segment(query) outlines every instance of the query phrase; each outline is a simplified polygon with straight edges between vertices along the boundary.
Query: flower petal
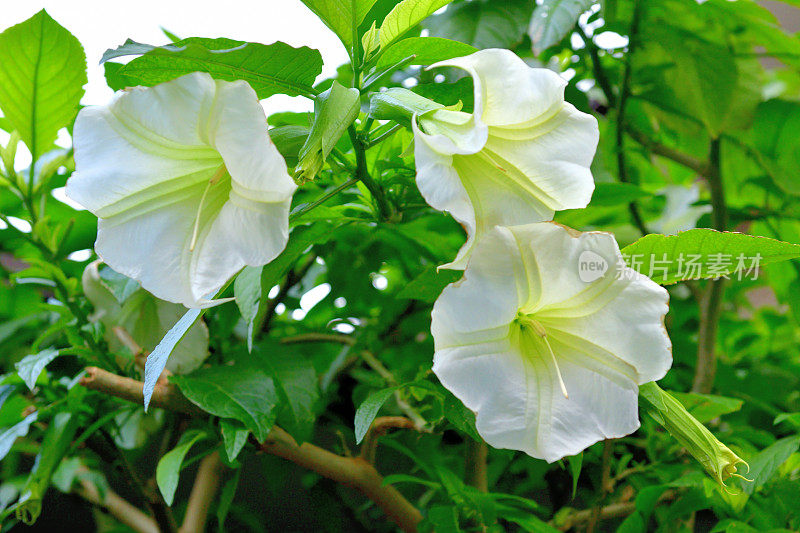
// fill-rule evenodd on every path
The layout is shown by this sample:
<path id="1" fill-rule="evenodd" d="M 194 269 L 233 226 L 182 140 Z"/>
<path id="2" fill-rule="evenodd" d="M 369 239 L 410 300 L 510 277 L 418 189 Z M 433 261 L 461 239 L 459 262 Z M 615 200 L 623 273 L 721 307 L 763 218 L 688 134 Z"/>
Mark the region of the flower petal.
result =
<path id="1" fill-rule="evenodd" d="M 208 121 L 208 129 L 209 141 L 220 153 L 231 176 L 234 189 L 239 190 L 241 195 L 256 200 L 275 202 L 290 199 L 297 187 L 287 171 L 286 163 L 269 137 L 266 117 L 254 90 L 245 81 L 227 82 L 217 80 L 216 85 L 217 96 Z"/>
<path id="2" fill-rule="evenodd" d="M 490 126 L 500 126 L 527 122 L 549 112 L 555 107 L 562 104 L 566 81 L 554 72 L 543 68 L 531 68 L 513 52 L 503 49 L 485 49 L 469 55 L 440 62 L 430 67 L 449 66 L 465 69 L 473 78 L 475 98 L 474 110 L 484 123 Z"/>
<path id="3" fill-rule="evenodd" d="M 470 268 L 462 279 L 446 287 L 435 303 L 432 312 L 432 332 L 437 350 L 451 346 L 466 344 L 465 335 L 483 331 L 481 341 L 485 341 L 487 337 L 497 338 L 496 328 L 502 328 L 502 334 L 507 335 L 508 325 L 514 318 L 519 307 L 519 294 L 525 291 L 514 283 L 514 279 L 522 279 L 522 265 L 511 233 L 504 228 L 496 228 L 474 251 L 470 259 Z"/>
<path id="4" fill-rule="evenodd" d="M 232 190 L 230 199 L 222 208 L 206 233 L 199 239 L 192 257 L 190 278 L 194 297 L 199 300 L 218 289 L 244 266 L 260 266 L 268 263 L 282 252 L 288 240 L 288 216 L 291 200 L 270 203 L 253 201 L 241 198 Z"/>
<path id="5" fill-rule="evenodd" d="M 559 363 L 559 368 L 570 396 L 566 400 L 558 386 L 554 368 L 544 359 L 525 358 L 508 345 L 502 351 L 500 342 L 447 349 L 435 352 L 433 370 L 444 386 L 477 414 L 476 426 L 480 435 L 493 447 L 520 450 L 532 456 L 552 462 L 566 456 L 575 454 L 599 440 L 627 435 L 639 428 L 636 383 L 622 381 L 622 386 L 567 360 Z"/>

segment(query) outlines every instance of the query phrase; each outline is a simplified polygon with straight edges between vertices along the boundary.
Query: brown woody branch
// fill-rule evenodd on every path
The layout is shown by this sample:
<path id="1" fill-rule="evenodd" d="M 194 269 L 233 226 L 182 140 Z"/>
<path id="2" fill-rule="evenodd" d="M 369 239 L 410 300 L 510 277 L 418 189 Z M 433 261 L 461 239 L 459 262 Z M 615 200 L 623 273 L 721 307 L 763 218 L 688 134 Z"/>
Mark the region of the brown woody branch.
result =
<path id="1" fill-rule="evenodd" d="M 205 531 L 205 526 L 211 505 L 217 494 L 221 483 L 224 466 L 218 452 L 214 451 L 201 461 L 189 499 L 186 512 L 179 533 L 201 533 Z"/>
<path id="2" fill-rule="evenodd" d="M 566 518 L 557 522 L 551 522 L 557 529 L 564 531 L 584 525 L 592 521 L 593 517 L 596 513 L 596 509 L 587 509 L 585 510 L 577 511 L 565 517 Z M 598 515 L 598 520 L 608 520 L 618 518 L 625 517 L 633 513 L 636 509 L 635 502 L 631 501 L 614 503 L 600 508 Z M 671 490 L 666 490 L 657 501 L 662 502 L 674 499 L 676 495 L 675 491 Z"/>
<path id="3" fill-rule="evenodd" d="M 422 517 L 421 513 L 393 487 L 383 485 L 383 478 L 371 464 L 359 457 L 343 457 L 306 442 L 300 445 L 287 433 L 275 425 L 265 441 L 258 445 L 262 451 L 288 460 L 330 479 L 356 489 L 374 502 L 405 532 L 415 532 Z M 80 383 L 87 388 L 139 404 L 143 402 L 143 382 L 116 375 L 95 367 L 89 367 Z M 169 383 L 157 383 L 151 399 L 151 406 L 198 416 L 205 414 L 185 398 L 175 386 Z"/>
<path id="4" fill-rule="evenodd" d="M 75 493 L 90 503 L 106 511 L 117 519 L 121 523 L 129 527 L 138 533 L 159 533 L 160 529 L 154 520 L 111 490 L 106 488 L 102 497 L 97 488 L 91 483 L 85 480 L 80 483 L 80 487 L 75 489 Z"/>

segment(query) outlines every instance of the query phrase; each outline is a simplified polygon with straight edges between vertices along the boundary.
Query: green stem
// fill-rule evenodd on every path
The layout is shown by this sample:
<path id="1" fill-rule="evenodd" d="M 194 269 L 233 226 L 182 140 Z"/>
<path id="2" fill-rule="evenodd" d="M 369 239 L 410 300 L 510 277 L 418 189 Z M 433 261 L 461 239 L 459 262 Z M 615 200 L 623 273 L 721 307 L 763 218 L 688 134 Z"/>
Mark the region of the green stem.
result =
<path id="1" fill-rule="evenodd" d="M 370 140 L 365 144 L 365 148 L 368 149 L 378 144 L 387 138 L 391 136 L 404 126 L 397 124 L 387 130 L 376 137 Z"/>
<path id="2" fill-rule="evenodd" d="M 632 57 L 638 38 L 639 27 L 641 18 L 641 8 L 642 4 L 640 0 L 636 0 L 634 4 L 631 27 L 629 34 L 629 46 L 625 61 L 617 110 L 616 131 L 616 145 L 618 173 L 619 180 L 624 183 L 630 182 L 627 172 L 625 146 L 626 105 L 630 92 L 632 69 Z M 629 205 L 629 210 L 634 223 L 644 236 L 648 232 L 636 203 L 632 202 Z"/>
<path id="3" fill-rule="evenodd" d="M 323 203 L 343 190 L 355 184 L 359 180 L 356 178 L 351 178 L 320 197 L 320 198 L 290 214 L 289 218 L 290 222 L 296 221 L 296 220 Z"/>
<path id="4" fill-rule="evenodd" d="M 697 363 L 693 382 L 692 391 L 706 394 L 712 391 L 717 365 L 716 349 L 718 325 L 720 318 L 726 279 L 720 278 L 711 281 L 707 293 L 701 302 L 698 342 Z M 712 214 L 712 221 L 714 228 L 719 231 L 725 231 L 727 227 L 727 209 L 721 172 L 721 149 L 720 138 L 715 138 L 711 142 L 709 153 L 709 170 L 707 178 L 711 194 Z"/>
<path id="5" fill-rule="evenodd" d="M 368 171 L 365 152 L 366 148 L 363 142 L 359 137 L 352 125 L 347 129 L 356 155 L 356 178 L 365 185 L 372 195 L 376 202 L 381 220 L 390 220 L 393 211 L 386 197 L 382 186 L 372 178 Z"/>

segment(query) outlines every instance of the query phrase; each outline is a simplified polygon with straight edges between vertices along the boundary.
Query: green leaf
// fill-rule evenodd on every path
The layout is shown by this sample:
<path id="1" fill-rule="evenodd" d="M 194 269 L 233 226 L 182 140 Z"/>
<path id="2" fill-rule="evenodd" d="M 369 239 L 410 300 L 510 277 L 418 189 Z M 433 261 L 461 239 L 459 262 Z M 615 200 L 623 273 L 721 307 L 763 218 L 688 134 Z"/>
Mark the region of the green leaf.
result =
<path id="1" fill-rule="evenodd" d="M 34 412 L 25 417 L 24 419 L 12 426 L 1 431 L 0 432 L 0 460 L 2 460 L 10 450 L 17 438 L 23 436 L 27 435 L 31 424 L 37 420 L 38 412 Z"/>
<path id="2" fill-rule="evenodd" d="M 780 439 L 757 454 L 749 463 L 750 469 L 747 476 L 752 482 L 742 481 L 742 488 L 746 494 L 753 494 L 756 489 L 769 481 L 787 459 L 800 448 L 800 435 L 797 435 Z"/>
<path id="3" fill-rule="evenodd" d="M 346 88 L 334 80 L 331 88 L 319 95 L 314 102 L 315 113 L 313 127 L 299 153 L 299 161 L 297 171 L 301 173 L 302 181 L 311 181 L 321 169 L 329 154 L 343 134 L 358 116 L 360 109 L 360 91 L 355 88 Z"/>
<path id="4" fill-rule="evenodd" d="M 760 100 L 760 86 L 752 80 L 746 64 L 737 61 L 732 52 L 725 46 L 699 38 L 697 34 L 663 23 L 651 25 L 648 31 L 648 43 L 657 43 L 672 62 L 672 66 L 663 72 L 663 79 L 659 81 L 654 94 L 658 94 L 656 104 L 671 108 L 676 108 L 700 120 L 712 136 L 717 136 L 723 131 L 745 127 L 750 121 Z"/>
<path id="5" fill-rule="evenodd" d="M 396 5 L 387 15 L 382 22 L 380 29 L 380 38 L 381 48 L 385 49 L 409 30 L 436 11 L 449 4 L 452 0 L 403 0 Z"/>
<path id="6" fill-rule="evenodd" d="M 597 183 L 591 201 L 591 205 L 601 207 L 621 205 L 646 197 L 651 196 L 651 194 L 635 185 L 627 183 Z"/>
<path id="7" fill-rule="evenodd" d="M 394 65 L 407 58 L 414 56 L 407 64 L 412 65 L 429 65 L 441 61 L 474 53 L 478 50 L 471 45 L 448 39 L 437 37 L 410 37 L 397 42 L 389 47 L 380 57 L 377 64 L 378 67 L 388 67 Z"/>
<path id="8" fill-rule="evenodd" d="M 572 479 L 572 498 L 574 499 L 576 494 L 579 477 L 582 468 L 583 458 L 583 452 L 576 455 L 567 457 L 567 461 L 569 469 Z"/>
<path id="9" fill-rule="evenodd" d="M 179 51 L 181 48 L 173 45 L 156 46 L 148 44 L 136 42 L 129 38 L 121 45 L 114 49 L 107 49 L 103 54 L 100 61 L 101 65 L 112 59 L 119 57 L 123 57 L 133 55 L 142 55 L 157 48 L 162 48 L 171 51 Z"/>
<path id="10" fill-rule="evenodd" d="M 272 380 L 259 357 L 253 357 L 245 361 L 239 361 L 232 365 L 209 367 L 200 369 L 187 375 L 173 375 L 170 379 L 192 403 L 215 416 L 237 419 L 252 431 L 259 441 L 264 441 L 275 420 L 275 408 L 279 400 Z"/>
<path id="11" fill-rule="evenodd" d="M 52 348 L 48 348 L 36 354 L 32 354 L 25 357 L 14 365 L 18 373 L 31 391 L 34 387 L 38 377 L 44 368 L 59 355 L 59 350 Z"/>
<path id="12" fill-rule="evenodd" d="M 115 271 L 106 265 L 102 265 L 98 270 L 99 276 L 103 284 L 112 294 L 118 303 L 122 304 L 134 293 L 141 287 L 137 281 Z"/>
<path id="13" fill-rule="evenodd" d="M 479 49 L 490 48 L 513 48 L 523 41 L 534 3 L 527 0 L 505 0 L 501 2 L 479 1 L 463 2 L 450 6 L 445 12 L 432 17 L 425 22 L 425 26 L 430 32 L 431 36 L 447 38 L 469 44 Z"/>
<path id="14" fill-rule="evenodd" d="M 433 303 L 448 284 L 458 281 L 462 277 L 463 272 L 455 270 L 444 269 L 437 271 L 437 266 L 429 266 L 418 276 L 404 287 L 397 295 L 400 298 L 414 299 L 423 301 L 427 303 Z"/>
<path id="15" fill-rule="evenodd" d="M 145 364 L 144 383 L 143 391 L 144 399 L 144 409 L 147 411 L 155 385 L 161 374 L 171 353 L 172 353 L 177 345 L 190 329 L 201 317 L 206 309 L 189 309 L 165 335 L 161 341 L 148 356 Z"/>
<path id="16" fill-rule="evenodd" d="M 220 421 L 220 429 L 226 454 L 229 462 L 233 462 L 241 451 L 246 443 L 250 431 L 238 422 L 233 420 L 223 418 Z"/>
<path id="17" fill-rule="evenodd" d="M 162 457 L 157 464 L 156 475 L 156 480 L 160 491 L 167 505 L 172 505 L 176 489 L 178 484 L 180 471 L 185 457 L 194 444 L 206 436 L 205 432 L 196 432 L 198 433 L 183 435 L 182 442 Z"/>
<path id="18" fill-rule="evenodd" d="M 276 94 L 286 94 L 290 96 L 313 96 L 316 92 L 312 86 L 322 67 L 322 58 L 318 51 L 307 47 L 295 48 L 279 41 L 269 45 L 239 41 L 223 38 L 216 39 L 192 37 L 166 47 L 156 47 L 120 68 L 115 74 L 123 76 L 128 84 L 136 84 L 150 86 L 171 80 L 194 71 L 207 72 L 214 78 L 230 81 L 243 80 L 249 83 L 260 99 Z"/>
<path id="19" fill-rule="evenodd" d="M 690 413 L 693 416 L 701 423 L 706 423 L 720 416 L 740 410 L 744 402 L 739 399 L 709 394 L 689 393 L 670 391 L 670 393 L 679 400 Z"/>
<path id="20" fill-rule="evenodd" d="M 770 170 L 769 175 L 780 188 L 791 194 L 800 195 L 800 182 L 797 178 L 797 170 L 800 166 L 800 103 L 792 101 L 775 99 L 762 103 L 758 107 L 751 132 L 751 141 L 763 157 L 760 161 Z"/>
<path id="21" fill-rule="evenodd" d="M 217 508 L 216 514 L 219 525 L 219 531 L 224 531 L 224 523 L 230 508 L 233 502 L 238 485 L 242 469 L 239 468 L 235 470 L 233 477 L 226 482 L 220 494 L 219 501 Z"/>
<path id="22" fill-rule="evenodd" d="M 243 318 L 247 324 L 247 344 L 248 352 L 252 352 L 254 331 L 254 321 L 257 316 L 262 293 L 261 280 L 261 267 L 246 266 L 237 277 L 234 283 L 234 295 L 235 301 Z"/>
<path id="23" fill-rule="evenodd" d="M 428 511 L 427 516 L 427 520 L 433 527 L 433 531 L 440 533 L 458 533 L 462 531 L 459 527 L 457 511 L 456 507 L 451 505 L 433 505 Z"/>
<path id="24" fill-rule="evenodd" d="M 303 356 L 280 347 L 276 347 L 263 355 L 264 362 L 268 365 L 275 384 L 276 390 L 283 404 L 278 414 L 281 427 L 289 433 L 300 443 L 310 438 L 316 417 L 315 410 L 315 405 L 319 398 L 319 392 L 317 374 L 311 361 Z"/>
<path id="25" fill-rule="evenodd" d="M 347 49 L 352 49 L 356 30 L 377 0 L 302 0 L 304 4 L 322 20 L 339 38 Z"/>
<path id="26" fill-rule="evenodd" d="M 56 414 L 50 421 L 45 432 L 35 464 L 25 484 L 16 507 L 16 517 L 28 525 L 36 521 L 41 511 L 42 501 L 47 490 L 50 485 L 53 474 L 69 449 L 80 425 L 79 417 L 71 412 L 62 411 Z"/>
<path id="27" fill-rule="evenodd" d="M 658 283 L 665 285 L 688 279 L 702 279 L 731 274 L 745 276 L 753 276 L 755 271 L 747 272 L 755 261 L 759 267 L 769 264 L 800 257 L 800 245 L 785 242 L 763 237 L 754 236 L 733 232 L 720 232 L 709 229 L 694 229 L 671 236 L 655 234 L 648 235 L 622 249 L 622 253 L 630 267 L 650 277 Z"/>
<path id="28" fill-rule="evenodd" d="M 4 31 L 0 36 L 0 109 L 36 158 L 51 147 L 60 129 L 70 124 L 75 116 L 87 82 L 85 54 L 79 41 L 42 10 L 29 19 Z"/>
<path id="29" fill-rule="evenodd" d="M 356 444 L 360 443 L 363 439 L 370 427 L 382 405 L 391 397 L 398 387 L 389 387 L 391 388 L 382 389 L 371 394 L 362 402 L 357 409 L 354 422 L 355 430 Z"/>
<path id="30" fill-rule="evenodd" d="M 479 442 L 482 440 L 476 429 L 475 413 L 471 411 L 457 398 L 450 392 L 445 390 L 444 397 L 442 401 L 443 416 L 460 431 L 466 434 L 474 440 Z"/>
<path id="31" fill-rule="evenodd" d="M 593 6 L 595 0 L 545 0 L 534 9 L 528 33 L 531 39 L 534 54 L 538 55 L 543 51 L 561 41 L 575 26 L 580 15 Z"/>

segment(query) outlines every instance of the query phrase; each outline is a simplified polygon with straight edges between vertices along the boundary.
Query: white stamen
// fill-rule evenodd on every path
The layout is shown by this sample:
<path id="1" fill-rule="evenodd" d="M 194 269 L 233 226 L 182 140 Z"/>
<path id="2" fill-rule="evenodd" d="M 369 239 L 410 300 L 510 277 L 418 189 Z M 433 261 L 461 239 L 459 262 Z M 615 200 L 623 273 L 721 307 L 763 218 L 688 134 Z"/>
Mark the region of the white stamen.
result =
<path id="1" fill-rule="evenodd" d="M 213 177 L 208 183 L 202 194 L 199 205 L 198 206 L 193 228 L 192 238 L 190 243 L 189 250 L 191 253 L 194 249 L 197 241 L 199 229 L 200 219 L 204 202 L 207 195 L 213 183 Z"/>
<path id="2" fill-rule="evenodd" d="M 547 337 L 547 334 L 545 329 L 538 321 L 531 319 L 530 322 L 537 334 L 540 335 L 547 347 L 556 371 L 562 393 L 565 399 L 569 399 L 568 393 L 559 367 L 554 353 Z"/>

